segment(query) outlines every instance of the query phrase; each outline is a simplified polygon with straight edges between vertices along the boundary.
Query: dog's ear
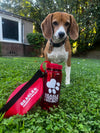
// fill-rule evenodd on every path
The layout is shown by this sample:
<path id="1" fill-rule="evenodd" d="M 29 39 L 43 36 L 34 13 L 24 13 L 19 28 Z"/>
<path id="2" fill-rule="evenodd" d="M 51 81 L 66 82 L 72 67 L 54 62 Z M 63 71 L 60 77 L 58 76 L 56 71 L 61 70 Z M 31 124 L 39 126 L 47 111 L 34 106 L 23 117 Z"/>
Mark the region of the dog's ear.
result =
<path id="1" fill-rule="evenodd" d="M 69 31 L 70 37 L 72 40 L 76 40 L 78 38 L 79 34 L 79 29 L 75 19 L 72 14 L 71 16 L 70 14 L 70 23 L 71 21 L 70 26 L 70 30 Z"/>
<path id="2" fill-rule="evenodd" d="M 52 31 L 53 33 L 52 28 L 52 16 L 54 15 L 50 14 L 44 19 L 44 20 L 41 25 L 41 27 L 43 34 L 46 39 L 51 39 L 52 37 Z"/>

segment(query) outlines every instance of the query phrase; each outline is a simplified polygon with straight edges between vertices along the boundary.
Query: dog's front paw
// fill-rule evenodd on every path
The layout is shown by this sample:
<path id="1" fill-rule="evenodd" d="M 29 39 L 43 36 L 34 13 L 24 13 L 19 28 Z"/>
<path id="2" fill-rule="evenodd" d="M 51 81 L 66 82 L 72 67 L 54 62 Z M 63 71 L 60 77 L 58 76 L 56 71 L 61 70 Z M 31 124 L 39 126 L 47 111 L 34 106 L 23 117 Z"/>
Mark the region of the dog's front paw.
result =
<path id="1" fill-rule="evenodd" d="M 66 86 L 67 85 L 70 85 L 70 81 L 66 80 L 68 81 L 65 81 Z"/>

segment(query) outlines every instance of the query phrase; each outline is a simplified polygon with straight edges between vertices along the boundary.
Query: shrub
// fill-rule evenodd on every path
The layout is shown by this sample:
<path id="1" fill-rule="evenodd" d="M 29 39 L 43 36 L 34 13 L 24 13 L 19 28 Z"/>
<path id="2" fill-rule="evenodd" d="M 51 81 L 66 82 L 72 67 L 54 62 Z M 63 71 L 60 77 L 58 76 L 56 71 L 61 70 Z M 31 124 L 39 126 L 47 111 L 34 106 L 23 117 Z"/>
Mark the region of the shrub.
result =
<path id="1" fill-rule="evenodd" d="M 40 33 L 28 33 L 27 35 L 27 39 L 30 45 L 33 45 L 35 49 L 37 49 L 41 47 L 44 43 L 45 40 L 42 34 Z"/>

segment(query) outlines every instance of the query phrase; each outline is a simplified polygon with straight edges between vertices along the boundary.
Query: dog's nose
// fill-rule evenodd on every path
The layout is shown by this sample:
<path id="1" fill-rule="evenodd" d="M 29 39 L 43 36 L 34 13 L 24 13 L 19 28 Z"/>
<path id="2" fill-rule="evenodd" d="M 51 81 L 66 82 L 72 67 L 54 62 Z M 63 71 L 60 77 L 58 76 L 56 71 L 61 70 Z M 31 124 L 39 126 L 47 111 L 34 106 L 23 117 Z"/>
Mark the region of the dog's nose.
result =
<path id="1" fill-rule="evenodd" d="M 64 32 L 59 32 L 59 37 L 62 38 L 66 35 L 65 34 Z"/>

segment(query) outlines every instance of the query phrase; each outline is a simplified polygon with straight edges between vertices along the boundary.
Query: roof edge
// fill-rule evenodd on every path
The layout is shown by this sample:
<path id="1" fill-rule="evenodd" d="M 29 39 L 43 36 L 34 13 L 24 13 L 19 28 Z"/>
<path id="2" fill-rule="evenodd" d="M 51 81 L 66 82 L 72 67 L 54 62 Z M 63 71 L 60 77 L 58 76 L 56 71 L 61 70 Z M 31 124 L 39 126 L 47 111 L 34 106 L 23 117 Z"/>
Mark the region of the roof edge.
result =
<path id="1" fill-rule="evenodd" d="M 33 22 L 33 20 L 29 18 L 18 15 L 7 11 L 3 10 L 0 9 L 0 13 L 10 16 L 22 19 L 28 21 Z"/>

